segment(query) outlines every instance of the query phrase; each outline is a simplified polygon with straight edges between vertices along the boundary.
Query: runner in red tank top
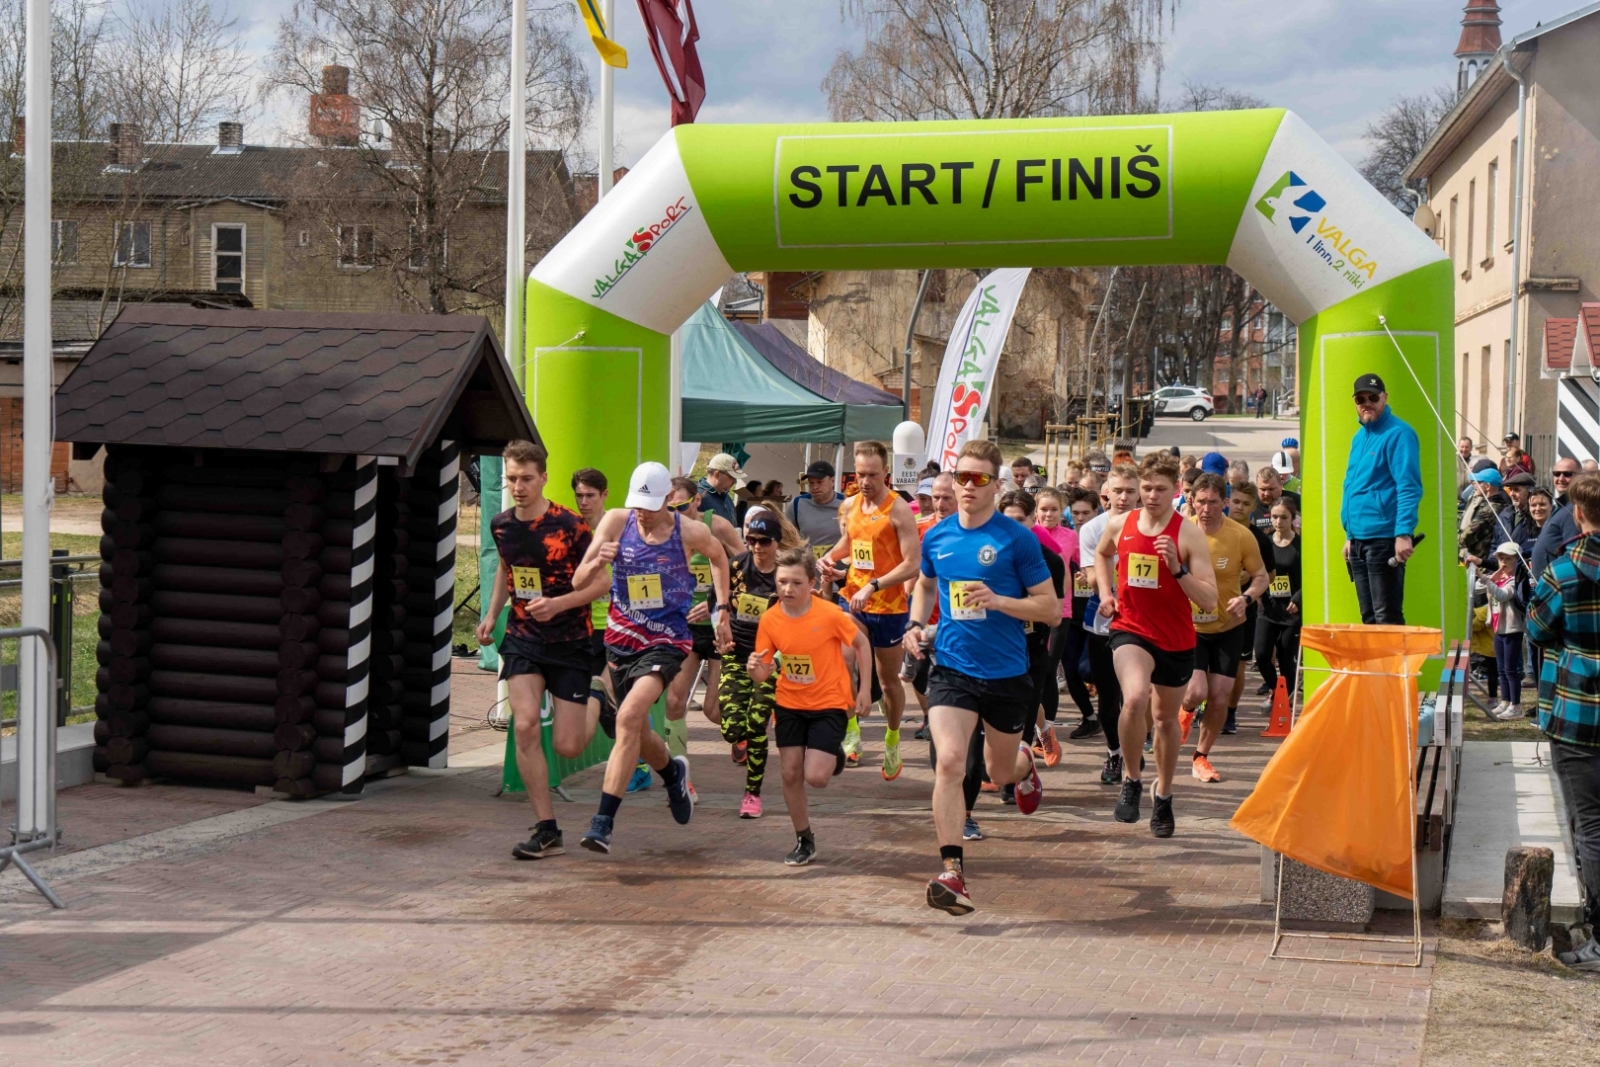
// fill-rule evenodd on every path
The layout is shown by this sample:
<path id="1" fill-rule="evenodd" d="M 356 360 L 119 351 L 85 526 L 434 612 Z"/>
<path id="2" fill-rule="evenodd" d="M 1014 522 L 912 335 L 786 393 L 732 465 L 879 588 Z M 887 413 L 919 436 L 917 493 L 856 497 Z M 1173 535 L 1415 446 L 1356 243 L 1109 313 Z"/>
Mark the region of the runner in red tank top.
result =
<path id="1" fill-rule="evenodd" d="M 1157 837 L 1170 837 L 1174 831 L 1171 794 L 1180 741 L 1179 712 L 1191 676 L 1196 639 L 1190 601 L 1205 611 L 1214 608 L 1217 592 L 1207 541 L 1196 524 L 1184 522 L 1171 506 L 1178 478 L 1178 461 L 1163 452 L 1148 455 L 1140 466 L 1141 510 L 1111 519 L 1096 547 L 1095 566 L 1101 599 L 1100 614 L 1112 619 L 1110 645 L 1123 700 L 1119 729 L 1123 752 L 1132 754 L 1123 763 L 1124 780 L 1114 816 L 1121 822 L 1137 822 L 1143 789 L 1140 761 L 1135 760 L 1152 720 L 1157 777 L 1150 831 Z"/>

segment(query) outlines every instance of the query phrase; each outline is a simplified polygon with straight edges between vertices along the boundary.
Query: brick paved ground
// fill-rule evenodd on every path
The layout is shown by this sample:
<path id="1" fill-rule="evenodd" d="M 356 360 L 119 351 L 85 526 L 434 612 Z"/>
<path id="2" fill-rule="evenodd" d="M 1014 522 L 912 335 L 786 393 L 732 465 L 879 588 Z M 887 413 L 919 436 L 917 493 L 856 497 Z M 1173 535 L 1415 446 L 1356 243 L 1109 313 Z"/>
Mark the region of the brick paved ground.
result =
<path id="1" fill-rule="evenodd" d="M 813 867 L 786 870 L 779 861 L 793 840 L 774 774 L 762 821 L 736 818 L 740 778 L 711 729 L 692 712 L 694 775 L 703 802 L 687 829 L 670 822 L 660 786 L 623 804 L 613 855 L 598 858 L 574 847 L 597 796 L 597 770 L 571 781 L 578 802 L 557 805 L 572 851 L 564 858 L 518 865 L 508 854 L 531 820 L 525 801 L 493 798 L 498 769 L 377 783 L 362 801 L 241 837 L 222 848 L 144 862 L 59 885 L 72 910 L 51 914 L 27 898 L 0 902 L 0 1062 L 36 1065 L 255 1065 L 774 1064 L 1319 1064 L 1416 1063 L 1427 1009 L 1429 971 L 1268 961 L 1272 915 L 1258 903 L 1257 850 L 1224 825 L 1271 750 L 1249 730 L 1219 747 L 1220 787 L 1179 780 L 1177 837 L 1164 842 L 1110 820 L 1111 790 L 1097 784 L 1098 745 L 1077 746 L 1047 777 L 1044 808 L 1027 820 L 986 795 L 978 813 L 991 838 L 969 849 L 978 913 L 960 920 L 925 908 L 921 889 L 937 866 L 927 802 L 931 779 L 920 744 L 900 781 L 884 784 L 873 765 L 846 773 L 813 810 L 821 855 Z M 157 788 L 88 792 L 63 805 L 70 831 L 94 810 L 175 802 Z M 488 707 L 479 678 L 458 699 L 463 730 Z M 474 729 L 461 743 L 503 743 L 503 735 Z M 881 724 L 866 730 L 875 755 Z"/>

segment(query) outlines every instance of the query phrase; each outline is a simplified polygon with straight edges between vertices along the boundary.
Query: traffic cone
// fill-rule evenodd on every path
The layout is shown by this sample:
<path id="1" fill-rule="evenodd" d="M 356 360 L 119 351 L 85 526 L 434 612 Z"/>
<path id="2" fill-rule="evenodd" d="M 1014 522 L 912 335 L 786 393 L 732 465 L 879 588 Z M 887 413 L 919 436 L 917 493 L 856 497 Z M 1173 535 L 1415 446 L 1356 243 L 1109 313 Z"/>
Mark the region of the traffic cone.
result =
<path id="1" fill-rule="evenodd" d="M 1266 737 L 1281 738 L 1289 736 L 1291 728 L 1291 719 L 1289 699 L 1285 678 L 1280 676 L 1277 680 L 1272 703 L 1268 729 L 1262 732 L 1261 736 Z"/>

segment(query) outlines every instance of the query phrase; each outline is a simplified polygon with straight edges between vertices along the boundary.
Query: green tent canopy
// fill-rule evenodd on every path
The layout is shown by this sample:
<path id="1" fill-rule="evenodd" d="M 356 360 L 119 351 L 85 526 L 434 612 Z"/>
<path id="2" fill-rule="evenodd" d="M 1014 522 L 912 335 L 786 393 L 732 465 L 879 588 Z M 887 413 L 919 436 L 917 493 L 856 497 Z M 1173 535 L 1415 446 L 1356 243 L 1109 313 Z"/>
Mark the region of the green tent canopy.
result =
<path id="1" fill-rule="evenodd" d="M 902 417 L 898 400 L 891 405 L 853 404 L 825 399 L 784 375 L 743 337 L 708 301 L 681 328 L 683 355 L 682 390 L 682 436 L 683 440 L 783 443 L 840 443 L 869 438 L 888 440 Z"/>

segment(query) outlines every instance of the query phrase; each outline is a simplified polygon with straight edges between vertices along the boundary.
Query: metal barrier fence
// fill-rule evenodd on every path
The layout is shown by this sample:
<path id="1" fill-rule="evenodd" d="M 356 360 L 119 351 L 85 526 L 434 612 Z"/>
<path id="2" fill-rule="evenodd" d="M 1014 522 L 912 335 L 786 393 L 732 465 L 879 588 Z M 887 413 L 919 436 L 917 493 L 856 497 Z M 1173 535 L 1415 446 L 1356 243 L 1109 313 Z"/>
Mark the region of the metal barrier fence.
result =
<path id="1" fill-rule="evenodd" d="M 56 819 L 57 743 L 58 716 L 55 705 L 59 672 L 56 646 L 47 630 L 36 627 L 0 628 L 0 645 L 12 640 L 18 641 L 16 663 L 31 669 L 19 672 L 25 685 L 18 687 L 15 743 L 15 790 L 0 790 L 0 806 L 4 803 L 6 793 L 12 793 L 15 820 L 7 824 L 11 844 L 0 848 L 0 873 L 13 864 L 56 909 L 65 905 L 24 857 L 28 853 L 55 848 L 60 838 Z M 44 715 L 26 714 L 22 702 L 37 695 L 44 705 Z M 24 649 L 32 650 L 24 660 Z"/>
<path id="2" fill-rule="evenodd" d="M 74 615 L 79 582 L 98 581 L 102 557 L 98 555 L 69 555 L 66 549 L 57 549 L 52 553 L 50 636 L 63 663 L 57 678 L 57 725 L 65 725 L 69 713 L 92 710 L 92 703 L 80 708 L 73 704 Z M 15 662 L 0 662 L 0 696 L 17 693 L 18 673 Z M 0 716 L 0 729 L 17 725 L 13 712 L 14 698 L 8 698 L 5 710 Z M 0 591 L 21 588 L 21 578 L 0 579 Z M 21 568 L 21 559 L 0 560 L 0 572 Z"/>

